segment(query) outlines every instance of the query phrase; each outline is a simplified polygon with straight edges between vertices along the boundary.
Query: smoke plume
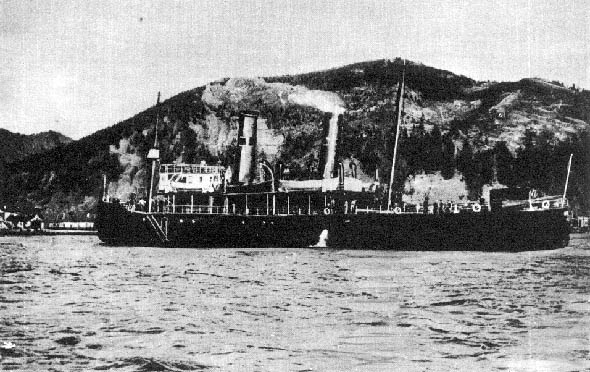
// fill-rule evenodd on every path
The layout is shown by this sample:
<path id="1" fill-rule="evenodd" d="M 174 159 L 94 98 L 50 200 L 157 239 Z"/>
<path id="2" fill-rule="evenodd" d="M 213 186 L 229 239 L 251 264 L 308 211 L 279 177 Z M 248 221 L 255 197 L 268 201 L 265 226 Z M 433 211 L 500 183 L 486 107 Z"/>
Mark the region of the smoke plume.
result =
<path id="1" fill-rule="evenodd" d="M 289 102 L 299 105 L 304 106 L 312 107 L 324 112 L 329 112 L 333 113 L 333 117 L 337 117 L 345 111 L 344 104 L 340 97 L 336 93 L 318 90 L 310 90 L 301 86 L 296 86 L 288 95 Z"/>

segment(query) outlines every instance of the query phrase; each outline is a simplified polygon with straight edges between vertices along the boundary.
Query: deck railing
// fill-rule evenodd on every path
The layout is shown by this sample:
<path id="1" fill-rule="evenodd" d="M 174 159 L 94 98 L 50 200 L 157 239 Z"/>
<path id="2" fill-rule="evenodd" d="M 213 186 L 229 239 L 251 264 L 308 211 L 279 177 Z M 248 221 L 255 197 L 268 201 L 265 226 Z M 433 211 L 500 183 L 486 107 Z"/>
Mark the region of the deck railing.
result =
<path id="1" fill-rule="evenodd" d="M 152 209 L 157 213 L 172 214 L 237 214 L 260 215 L 271 215 L 273 209 L 264 207 L 251 207 L 246 210 L 244 209 L 238 211 L 234 203 L 227 206 L 213 205 L 167 205 L 162 208 L 156 208 Z M 278 207 L 274 210 L 276 215 L 293 215 L 320 214 L 322 211 L 311 210 L 300 208 L 290 208 L 286 207 Z"/>
<path id="2" fill-rule="evenodd" d="M 156 207 L 156 212 L 166 213 L 173 214 L 226 214 L 228 213 L 223 206 L 213 205 L 214 206 L 206 205 L 165 205 L 161 211 Z"/>
<path id="3" fill-rule="evenodd" d="M 341 213 L 347 214 L 370 213 L 393 214 L 442 214 L 475 213 L 491 211 L 489 205 L 475 202 L 459 203 L 444 203 L 435 205 L 431 204 L 424 211 L 424 206 L 408 204 L 400 206 L 396 206 L 390 210 L 382 208 L 357 207 L 353 205 L 345 204 L 344 208 L 336 210 L 328 206 L 320 206 L 309 203 L 305 206 L 295 205 L 287 200 L 286 204 L 274 206 L 273 214 L 273 204 L 269 200 L 266 205 L 254 204 L 237 205 L 233 203 L 218 205 L 209 204 L 204 205 L 165 203 L 157 202 L 153 204 L 152 211 L 156 213 L 169 214 L 223 214 L 256 215 L 311 215 Z M 512 206 L 521 208 L 526 211 L 559 208 L 565 207 L 560 200 L 533 200 L 527 209 L 523 203 Z M 146 205 L 122 203 L 129 211 L 147 211 Z"/>

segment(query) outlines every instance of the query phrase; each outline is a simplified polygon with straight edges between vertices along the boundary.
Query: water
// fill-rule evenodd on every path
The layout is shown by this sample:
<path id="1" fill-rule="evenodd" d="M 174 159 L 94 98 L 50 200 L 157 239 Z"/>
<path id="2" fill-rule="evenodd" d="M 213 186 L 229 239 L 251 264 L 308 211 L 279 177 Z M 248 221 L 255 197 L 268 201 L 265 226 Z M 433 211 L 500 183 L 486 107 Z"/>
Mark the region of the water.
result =
<path id="1" fill-rule="evenodd" d="M 11 341 L 16 347 L 1 351 L 0 368 L 5 370 L 40 371 L 270 371 L 590 371 L 590 239 L 573 239 L 569 247 L 554 251 L 511 253 L 340 251 L 304 249 L 217 249 L 207 250 L 106 247 L 93 236 L 55 236 L 0 239 L 0 344 Z"/>

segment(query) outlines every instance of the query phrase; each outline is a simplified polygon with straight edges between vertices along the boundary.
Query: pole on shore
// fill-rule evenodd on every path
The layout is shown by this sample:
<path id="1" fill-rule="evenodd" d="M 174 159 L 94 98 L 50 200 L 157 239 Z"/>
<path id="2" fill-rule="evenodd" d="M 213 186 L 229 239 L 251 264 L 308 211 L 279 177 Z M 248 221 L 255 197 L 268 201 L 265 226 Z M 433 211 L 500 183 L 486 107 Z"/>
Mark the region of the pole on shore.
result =
<path id="1" fill-rule="evenodd" d="M 107 201 L 107 192 L 108 194 L 107 185 L 107 175 L 105 174 L 103 174 L 103 194 L 102 201 L 105 202 Z"/>
<path id="2" fill-rule="evenodd" d="M 562 199 L 562 205 L 565 206 L 566 194 L 568 186 L 570 172 L 571 170 L 571 165 L 573 156 L 573 152 L 570 156 L 568 164 L 567 174 L 566 179 L 563 196 Z"/>

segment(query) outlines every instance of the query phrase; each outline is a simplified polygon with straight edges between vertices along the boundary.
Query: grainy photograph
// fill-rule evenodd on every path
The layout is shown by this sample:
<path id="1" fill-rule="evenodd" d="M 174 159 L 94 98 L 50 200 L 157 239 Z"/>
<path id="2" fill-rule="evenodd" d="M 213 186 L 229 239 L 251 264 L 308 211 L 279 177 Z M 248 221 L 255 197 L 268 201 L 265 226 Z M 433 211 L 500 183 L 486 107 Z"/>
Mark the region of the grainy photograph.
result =
<path id="1" fill-rule="evenodd" d="M 453 371 L 567 372 L 590 371 L 590 3 L 574 0 L 425 1 L 421 0 L 134 1 L 2 0 L 0 8 L 0 370 L 15 371 L 114 371 L 118 372 L 239 371 Z"/>

